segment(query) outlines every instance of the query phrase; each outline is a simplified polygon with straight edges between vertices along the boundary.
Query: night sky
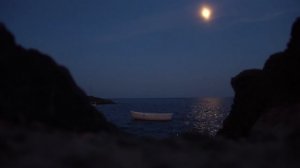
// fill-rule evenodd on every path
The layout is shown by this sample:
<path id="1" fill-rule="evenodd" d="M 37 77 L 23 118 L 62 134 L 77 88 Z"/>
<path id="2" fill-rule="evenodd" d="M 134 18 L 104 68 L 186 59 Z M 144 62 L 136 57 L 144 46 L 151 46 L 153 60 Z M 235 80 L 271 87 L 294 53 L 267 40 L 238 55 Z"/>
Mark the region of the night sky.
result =
<path id="1" fill-rule="evenodd" d="M 108 98 L 185 97 L 221 97 L 234 96 L 230 84 L 231 78 L 243 70 L 251 68 L 262 68 L 265 61 L 272 53 L 284 50 L 289 39 L 290 29 L 293 22 L 300 13 L 300 0 L 210 0 L 204 1 L 196 0 L 77 0 L 0 0 L 0 21 L 6 25 L 16 37 L 17 42 L 27 48 L 36 48 L 54 58 L 58 63 L 68 67 L 77 83 L 90 95 Z M 198 14 L 199 7 L 204 4 L 211 6 L 214 12 L 211 21 L 203 21 Z"/>

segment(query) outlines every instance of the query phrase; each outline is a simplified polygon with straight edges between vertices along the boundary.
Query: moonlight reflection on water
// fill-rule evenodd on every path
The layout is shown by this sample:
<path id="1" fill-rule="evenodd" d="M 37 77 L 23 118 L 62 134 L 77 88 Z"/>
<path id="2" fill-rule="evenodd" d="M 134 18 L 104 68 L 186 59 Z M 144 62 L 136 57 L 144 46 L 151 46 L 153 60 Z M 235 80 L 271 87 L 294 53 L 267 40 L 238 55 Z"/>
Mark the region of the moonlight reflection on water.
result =
<path id="1" fill-rule="evenodd" d="M 149 98 L 147 99 L 116 99 L 114 100 L 117 104 L 98 106 L 98 108 L 106 117 L 110 121 L 118 126 L 122 130 L 140 136 L 148 136 L 158 138 L 173 136 L 186 132 L 195 132 L 208 134 L 213 136 L 221 126 L 223 120 L 229 112 L 232 101 L 232 98 Z M 168 112 L 173 113 L 173 119 L 170 121 L 161 122 L 155 121 L 141 121 L 133 120 L 130 115 L 130 111 L 163 113 Z"/>
<path id="2" fill-rule="evenodd" d="M 219 98 L 203 98 L 205 99 L 200 99 L 191 107 L 193 107 L 191 113 L 188 114 L 188 120 L 190 120 L 189 123 L 191 123 L 192 129 L 192 130 L 203 133 L 211 135 L 215 135 L 218 129 L 222 127 L 222 122 L 228 113 L 230 109 L 230 106 L 224 106 L 224 100 Z"/>

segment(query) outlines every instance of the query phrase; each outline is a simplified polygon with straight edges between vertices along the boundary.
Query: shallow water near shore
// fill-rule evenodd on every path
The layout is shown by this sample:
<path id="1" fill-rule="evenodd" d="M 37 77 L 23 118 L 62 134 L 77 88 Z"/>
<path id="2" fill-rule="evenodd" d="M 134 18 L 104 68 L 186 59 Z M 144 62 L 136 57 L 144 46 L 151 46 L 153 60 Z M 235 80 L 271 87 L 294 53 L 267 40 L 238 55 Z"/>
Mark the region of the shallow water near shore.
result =
<path id="1" fill-rule="evenodd" d="M 202 133 L 214 136 L 219 128 L 221 128 L 223 121 L 228 114 L 232 103 L 232 98 L 125 98 L 121 99 L 113 99 L 117 104 L 112 104 L 97 106 L 97 109 L 101 111 L 109 121 L 118 126 L 121 130 L 139 136 L 157 138 L 165 138 L 179 135 L 186 132 L 198 133 Z M 160 113 L 173 113 L 173 119 L 170 121 L 141 121 L 132 119 L 129 111 L 151 112 Z"/>

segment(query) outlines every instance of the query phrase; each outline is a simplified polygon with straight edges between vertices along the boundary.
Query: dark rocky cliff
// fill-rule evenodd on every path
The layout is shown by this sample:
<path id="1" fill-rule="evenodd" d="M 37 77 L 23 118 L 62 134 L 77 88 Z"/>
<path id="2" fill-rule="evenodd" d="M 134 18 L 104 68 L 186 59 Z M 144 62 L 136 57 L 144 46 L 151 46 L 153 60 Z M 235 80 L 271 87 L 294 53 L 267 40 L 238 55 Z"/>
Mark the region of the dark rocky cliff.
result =
<path id="1" fill-rule="evenodd" d="M 218 133 L 220 135 L 231 138 L 247 137 L 250 133 L 252 128 L 261 117 L 265 117 L 265 113 L 268 113 L 268 116 L 272 115 L 272 111 L 276 111 L 275 116 L 270 118 L 271 120 L 276 116 L 286 118 L 282 116 L 295 115 L 291 112 L 290 108 L 300 103 L 300 18 L 298 18 L 292 26 L 291 37 L 286 49 L 284 51 L 271 55 L 264 65 L 263 69 L 249 70 L 243 71 L 230 81 L 235 92 L 235 97 L 231 112 L 224 122 L 223 127 Z M 278 114 L 278 110 L 274 110 L 274 108 L 285 108 L 290 110 L 282 110 L 281 114 Z"/>
<path id="2" fill-rule="evenodd" d="M 69 72 L 66 68 L 58 64 L 50 57 L 34 49 L 25 49 L 16 43 L 12 34 L 7 30 L 3 24 L 0 24 L 0 76 L 1 80 L 0 85 L 0 120 L 16 124 L 20 124 L 24 126 L 29 126 L 38 123 L 47 127 L 78 131 L 92 131 L 107 130 L 113 127 L 96 109 L 91 106 L 88 98 L 84 92 L 77 86 Z"/>

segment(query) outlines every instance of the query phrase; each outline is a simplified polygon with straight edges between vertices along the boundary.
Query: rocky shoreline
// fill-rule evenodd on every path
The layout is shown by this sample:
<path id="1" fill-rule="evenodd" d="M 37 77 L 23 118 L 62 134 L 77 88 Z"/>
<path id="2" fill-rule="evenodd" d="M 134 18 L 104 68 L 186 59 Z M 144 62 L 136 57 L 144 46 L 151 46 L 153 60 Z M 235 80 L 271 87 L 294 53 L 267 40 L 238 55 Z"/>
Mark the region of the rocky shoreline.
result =
<path id="1" fill-rule="evenodd" d="M 99 105 L 104 104 L 114 104 L 116 103 L 112 100 L 108 99 L 100 98 L 93 96 L 88 96 L 90 103 L 93 104 Z"/>
<path id="2" fill-rule="evenodd" d="M 1 78 L 0 87 L 0 168 L 29 167 L 119 167 L 171 168 L 182 167 L 278 167 L 300 167 L 300 150 L 299 145 L 300 133 L 300 18 L 298 18 L 292 26 L 291 38 L 285 51 L 272 55 L 267 61 L 263 69 L 247 70 L 241 73 L 232 79 L 232 85 L 235 92 L 234 102 L 230 114 L 216 137 L 209 137 L 202 135 L 187 133 L 183 135 L 162 140 L 140 138 L 125 134 L 104 118 L 90 103 L 87 95 L 76 85 L 67 69 L 56 63 L 48 56 L 32 49 L 25 49 L 16 43 L 12 34 L 1 23 L 0 28 L 0 74 Z"/>
<path id="3" fill-rule="evenodd" d="M 135 137 L 123 135 L 114 135 L 104 132 L 100 132 L 96 134 L 78 134 L 67 132 L 47 132 L 21 128 L 7 129 L 0 129 L 1 138 L 0 149 L 1 147 L 0 160 L 0 164 L 2 168 L 25 167 L 68 167 L 72 168 L 87 167 L 143 167 L 147 168 L 168 167 L 176 168 L 187 167 L 195 168 L 202 167 L 282 167 L 299 167 L 299 153 L 298 141 L 286 141 L 282 140 L 270 141 L 242 141 L 236 142 L 219 138 L 210 138 L 199 135 L 186 136 L 158 141 L 150 139 L 140 139 Z"/>

